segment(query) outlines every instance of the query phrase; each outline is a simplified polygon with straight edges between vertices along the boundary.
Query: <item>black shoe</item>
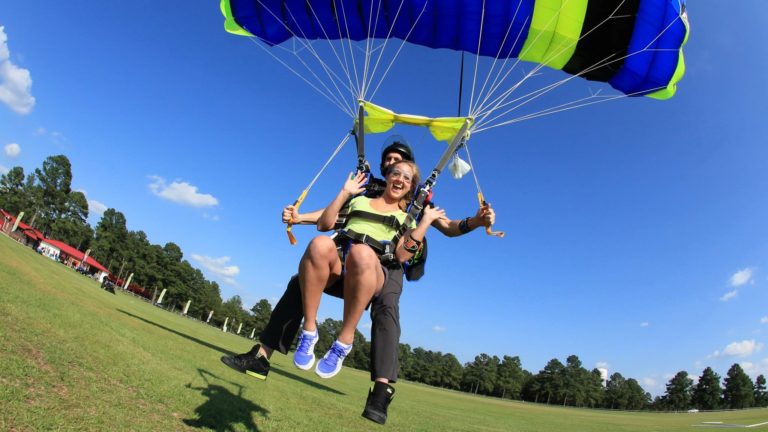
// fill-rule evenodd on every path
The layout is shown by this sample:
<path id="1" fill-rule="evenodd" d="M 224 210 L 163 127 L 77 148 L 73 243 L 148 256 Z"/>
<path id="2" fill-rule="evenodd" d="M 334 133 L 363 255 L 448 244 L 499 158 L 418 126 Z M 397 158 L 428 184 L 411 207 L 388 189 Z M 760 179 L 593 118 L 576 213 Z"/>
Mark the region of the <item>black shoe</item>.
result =
<path id="1" fill-rule="evenodd" d="M 363 417 L 380 424 L 384 424 L 387 419 L 387 410 L 389 405 L 394 397 L 395 389 L 388 384 L 376 381 L 369 392 L 365 408 L 362 414 Z"/>
<path id="2" fill-rule="evenodd" d="M 266 357 L 258 354 L 260 346 L 258 343 L 247 353 L 231 356 L 222 356 L 221 360 L 223 363 L 231 368 L 248 375 L 261 380 L 266 380 L 270 367 L 270 363 Z"/>

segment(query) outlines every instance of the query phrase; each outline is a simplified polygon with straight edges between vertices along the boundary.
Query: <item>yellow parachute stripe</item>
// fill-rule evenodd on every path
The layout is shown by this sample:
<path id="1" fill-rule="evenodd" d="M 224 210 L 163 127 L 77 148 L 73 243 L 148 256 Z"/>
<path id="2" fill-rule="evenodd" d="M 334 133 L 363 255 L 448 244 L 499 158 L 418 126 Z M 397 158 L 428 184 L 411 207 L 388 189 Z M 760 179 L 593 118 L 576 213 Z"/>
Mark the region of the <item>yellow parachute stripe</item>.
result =
<path id="1" fill-rule="evenodd" d="M 680 45 L 678 63 L 671 79 L 667 87 L 644 96 L 660 100 L 665 100 L 671 98 L 676 92 L 677 88 L 677 84 L 682 78 L 686 70 L 683 51 L 683 48 L 687 43 L 690 31 L 689 23 L 687 19 L 687 15 L 682 15 L 681 18 L 686 28 L 686 34 L 682 44 Z"/>
<path id="2" fill-rule="evenodd" d="M 519 57 L 522 60 L 541 63 L 558 70 L 562 69 L 573 55 L 580 36 L 587 9 L 588 0 L 536 0 L 529 32 Z"/>
<path id="3" fill-rule="evenodd" d="M 225 18 L 225 30 L 230 33 L 238 35 L 247 36 L 251 37 L 253 35 L 238 24 L 237 23 L 234 18 L 231 10 L 231 6 L 229 0 L 221 0 L 220 5 L 221 11 Z"/>
<path id="4" fill-rule="evenodd" d="M 430 118 L 421 116 L 405 114 L 398 114 L 386 108 L 381 107 L 367 101 L 361 101 L 367 115 L 364 120 L 364 125 L 365 133 L 381 133 L 386 132 L 393 128 L 395 124 L 402 124 L 414 126 L 424 126 L 429 128 L 431 134 L 436 140 L 441 141 L 450 142 L 459 131 L 468 119 L 472 123 L 474 119 L 466 117 L 448 117 Z"/>

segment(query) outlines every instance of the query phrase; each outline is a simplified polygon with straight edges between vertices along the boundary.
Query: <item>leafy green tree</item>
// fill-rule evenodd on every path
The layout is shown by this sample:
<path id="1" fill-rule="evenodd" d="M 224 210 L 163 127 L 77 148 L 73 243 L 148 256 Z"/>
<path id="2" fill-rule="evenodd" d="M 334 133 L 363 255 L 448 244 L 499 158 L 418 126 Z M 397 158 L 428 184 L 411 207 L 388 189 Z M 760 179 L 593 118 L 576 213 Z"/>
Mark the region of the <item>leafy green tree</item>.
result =
<path id="1" fill-rule="evenodd" d="M 626 380 L 620 373 L 616 372 L 608 378 L 606 385 L 604 401 L 604 407 L 611 409 L 625 409 L 628 402 L 628 395 L 626 391 Z"/>
<path id="2" fill-rule="evenodd" d="M 42 200 L 42 210 L 38 227 L 45 234 L 50 234 L 53 223 L 62 217 L 67 211 L 68 196 L 71 191 L 71 183 L 72 179 L 71 164 L 68 158 L 65 155 L 49 156 L 43 163 L 42 168 L 35 169 L 35 172 L 41 192 Z"/>
<path id="3" fill-rule="evenodd" d="M 722 395 L 722 389 L 720 383 L 721 378 L 711 367 L 707 367 L 703 371 L 693 391 L 692 398 L 692 403 L 694 407 L 703 410 L 714 410 L 720 407 Z"/>
<path id="4" fill-rule="evenodd" d="M 498 368 L 497 374 L 496 387 L 494 393 L 502 398 L 520 399 L 525 376 L 519 356 L 512 357 L 505 355 L 502 359 L 501 363 Z"/>
<path id="5" fill-rule="evenodd" d="M 584 402 L 586 393 L 586 383 L 589 372 L 583 366 L 577 355 L 571 355 L 566 360 L 566 365 L 562 372 L 562 386 L 558 395 L 561 400 L 563 405 L 567 405 L 582 406 Z"/>
<path id="6" fill-rule="evenodd" d="M 77 249 L 83 251 L 89 248 L 94 234 L 93 230 L 87 222 L 88 210 L 88 204 L 84 194 L 78 191 L 73 191 L 68 194 L 66 203 L 65 210 L 52 224 L 51 229 L 51 237 L 62 241 L 73 246 Z"/>
<path id="7" fill-rule="evenodd" d="M 630 378 L 626 380 L 625 388 L 626 396 L 627 394 L 626 403 L 623 409 L 632 410 L 639 410 L 647 408 L 651 402 L 651 394 L 645 391 L 635 379 Z"/>
<path id="8" fill-rule="evenodd" d="M 593 408 L 601 406 L 604 394 L 603 381 L 602 375 L 599 369 L 595 368 L 585 376 L 585 386 L 584 401 L 583 405 Z"/>
<path id="9" fill-rule="evenodd" d="M 413 372 L 413 353 L 409 344 L 399 343 L 399 375 L 405 379 L 415 381 Z"/>
<path id="10" fill-rule="evenodd" d="M 114 274 L 118 274 L 125 258 L 124 249 L 127 241 L 128 235 L 125 216 L 120 212 L 112 208 L 110 208 L 105 211 L 96 227 L 95 232 L 94 239 L 92 243 L 92 253 L 95 258 Z"/>
<path id="11" fill-rule="evenodd" d="M 255 334 L 260 334 L 261 332 L 266 326 L 272 313 L 272 308 L 268 300 L 262 299 L 254 305 L 251 309 L 253 315 L 252 326 L 255 330 Z"/>
<path id="12" fill-rule="evenodd" d="M 25 205 L 24 176 L 23 168 L 18 166 L 13 168 L 5 174 L 0 175 L 0 209 L 4 209 L 12 214 L 16 215 L 21 211 L 28 210 Z"/>
<path id="13" fill-rule="evenodd" d="M 768 393 L 766 390 L 766 380 L 765 376 L 761 374 L 756 378 L 755 383 L 754 398 L 756 407 L 768 407 Z"/>
<path id="14" fill-rule="evenodd" d="M 723 399 L 725 407 L 732 409 L 739 409 L 748 408 L 752 406 L 754 402 L 754 387 L 752 381 L 738 364 L 733 364 L 728 371 L 724 381 Z"/>
<path id="15" fill-rule="evenodd" d="M 454 355 L 449 353 L 443 354 L 438 352 L 438 381 L 433 384 L 443 388 L 453 389 L 458 390 L 461 385 L 461 380 L 463 372 L 463 368 L 460 362 Z"/>
<path id="16" fill-rule="evenodd" d="M 238 325 L 247 321 L 249 316 L 248 312 L 244 310 L 241 298 L 237 294 L 226 301 L 222 303 L 220 318 L 224 319 L 228 317 L 229 319 L 229 330 L 232 332 L 236 332 Z"/>
<path id="17" fill-rule="evenodd" d="M 474 361 L 465 365 L 464 370 L 464 374 L 462 378 L 462 388 L 474 389 L 474 393 L 487 394 L 491 394 L 495 385 L 497 371 L 500 360 L 495 356 L 492 357 L 484 353 L 475 357 Z"/>
<path id="18" fill-rule="evenodd" d="M 557 359 L 551 359 L 539 373 L 542 377 L 542 387 L 541 391 L 546 397 L 546 403 L 559 403 L 558 397 L 564 393 L 564 379 L 563 381 L 565 366 Z"/>
<path id="19" fill-rule="evenodd" d="M 689 410 L 691 403 L 691 399 L 693 382 L 686 371 L 680 371 L 670 380 L 666 386 L 666 392 L 668 409 L 679 411 Z"/>

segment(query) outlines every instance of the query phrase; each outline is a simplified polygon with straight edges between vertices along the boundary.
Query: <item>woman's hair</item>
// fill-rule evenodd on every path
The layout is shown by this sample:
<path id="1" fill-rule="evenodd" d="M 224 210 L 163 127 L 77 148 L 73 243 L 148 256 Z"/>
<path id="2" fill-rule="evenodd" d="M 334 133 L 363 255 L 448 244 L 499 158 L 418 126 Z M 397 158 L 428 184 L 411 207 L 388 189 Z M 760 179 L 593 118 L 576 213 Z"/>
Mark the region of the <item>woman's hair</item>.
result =
<path id="1" fill-rule="evenodd" d="M 420 180 L 420 172 L 418 166 L 414 162 L 406 160 L 401 160 L 388 167 L 388 173 L 391 173 L 393 169 L 399 165 L 406 165 L 410 167 L 413 173 L 411 184 L 411 188 L 409 192 L 399 201 L 399 206 L 402 211 L 406 211 L 407 208 L 414 196 L 414 193 L 419 184 Z"/>

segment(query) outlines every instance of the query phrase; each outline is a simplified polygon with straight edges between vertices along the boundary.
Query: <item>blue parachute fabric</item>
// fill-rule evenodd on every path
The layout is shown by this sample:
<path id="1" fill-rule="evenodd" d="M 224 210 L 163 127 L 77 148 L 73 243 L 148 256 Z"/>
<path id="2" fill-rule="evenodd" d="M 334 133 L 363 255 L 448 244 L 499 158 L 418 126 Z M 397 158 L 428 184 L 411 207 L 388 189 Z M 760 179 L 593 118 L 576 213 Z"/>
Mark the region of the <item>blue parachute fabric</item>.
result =
<path id="1" fill-rule="evenodd" d="M 687 29 L 681 18 L 680 4 L 666 0 L 642 0 L 638 10 L 633 33 L 628 50 L 628 56 L 625 60 L 623 66 L 609 82 L 614 88 L 626 94 L 640 95 L 664 88 L 670 81 L 675 71 L 679 61 L 679 50 L 687 33 Z"/>
<path id="2" fill-rule="evenodd" d="M 277 45 L 293 37 L 310 40 L 347 38 L 358 42 L 369 38 L 395 38 L 432 48 L 445 48 L 493 57 L 516 57 L 523 46 L 530 26 L 535 0 L 501 1 L 486 0 L 483 13 L 483 1 L 451 0 L 405 0 L 401 1 L 359 0 L 306 1 L 302 0 L 230 0 L 230 4 L 237 17 L 238 24 L 269 45 Z M 482 38 L 480 34 L 481 25 L 483 29 Z"/>

